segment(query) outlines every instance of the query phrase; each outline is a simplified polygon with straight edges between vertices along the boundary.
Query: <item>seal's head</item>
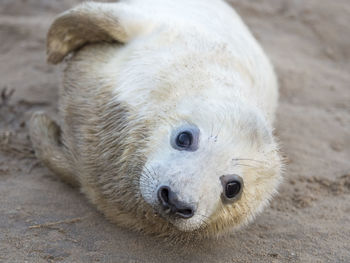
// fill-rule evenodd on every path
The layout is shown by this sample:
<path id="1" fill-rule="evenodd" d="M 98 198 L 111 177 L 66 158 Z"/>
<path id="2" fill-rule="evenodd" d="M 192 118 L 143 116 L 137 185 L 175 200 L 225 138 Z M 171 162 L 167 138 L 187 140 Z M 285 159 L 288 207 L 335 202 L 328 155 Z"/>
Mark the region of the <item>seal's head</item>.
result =
<path id="1" fill-rule="evenodd" d="M 258 113 L 241 105 L 230 106 L 226 107 L 208 99 L 209 107 L 205 106 L 202 101 L 193 99 L 177 104 L 176 110 L 171 119 L 167 118 L 164 123 L 153 130 L 147 144 L 149 151 L 139 182 L 141 195 L 144 199 L 157 214 L 179 230 L 204 232 L 208 234 L 214 234 L 231 227 L 236 227 L 249 221 L 264 207 L 275 192 L 280 178 L 279 174 L 280 164 L 275 144 L 267 124 Z"/>
<path id="2" fill-rule="evenodd" d="M 59 16 L 51 27 L 48 36 L 48 60 L 53 63 L 58 63 L 70 52 L 75 51 L 66 68 L 60 104 L 62 130 L 41 114 L 34 116 L 31 122 L 31 137 L 38 157 L 54 171 L 70 182 L 80 185 L 82 190 L 89 198 L 108 218 L 122 225 L 160 235 L 175 236 L 197 233 L 199 237 L 212 235 L 248 222 L 266 205 L 275 192 L 280 178 L 280 161 L 277 147 L 272 134 L 273 113 L 277 92 L 273 72 L 260 50 L 238 20 L 236 35 L 242 34 L 249 46 L 229 45 L 227 41 L 214 34 L 209 34 L 199 26 L 171 22 L 162 16 L 146 18 L 130 5 L 124 2 L 115 4 L 87 3 Z"/>

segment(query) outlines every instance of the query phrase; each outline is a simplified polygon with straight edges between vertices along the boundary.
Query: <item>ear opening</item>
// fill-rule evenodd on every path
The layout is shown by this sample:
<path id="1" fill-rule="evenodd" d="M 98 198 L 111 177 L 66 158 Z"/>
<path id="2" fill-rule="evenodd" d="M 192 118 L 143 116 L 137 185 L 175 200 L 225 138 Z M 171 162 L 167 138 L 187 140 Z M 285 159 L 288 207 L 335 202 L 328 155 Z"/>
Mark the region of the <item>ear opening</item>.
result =
<path id="1" fill-rule="evenodd" d="M 56 64 L 60 62 L 70 53 L 78 49 L 87 44 L 101 42 L 116 42 L 125 43 L 142 30 L 141 25 L 145 23 L 139 23 L 139 15 L 136 15 L 130 7 L 123 3 L 103 3 L 89 2 L 81 4 L 74 8 L 65 12 L 58 16 L 51 26 L 47 36 L 47 59 L 49 63 Z"/>

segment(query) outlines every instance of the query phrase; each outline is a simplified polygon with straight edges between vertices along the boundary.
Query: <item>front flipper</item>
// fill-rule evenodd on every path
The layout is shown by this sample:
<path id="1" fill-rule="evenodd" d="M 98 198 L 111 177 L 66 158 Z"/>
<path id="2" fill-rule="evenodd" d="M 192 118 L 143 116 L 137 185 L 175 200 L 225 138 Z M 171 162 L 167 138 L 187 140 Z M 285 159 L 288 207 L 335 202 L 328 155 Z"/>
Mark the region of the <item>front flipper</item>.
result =
<path id="1" fill-rule="evenodd" d="M 40 112 L 35 112 L 32 116 L 30 120 L 29 127 L 30 136 L 37 158 L 42 162 L 52 171 L 62 179 L 66 182 L 74 186 L 78 186 L 79 184 L 78 180 L 71 171 L 70 162 L 68 161 L 62 143 L 61 145 L 60 136 L 61 130 L 59 126 L 44 113 Z"/>

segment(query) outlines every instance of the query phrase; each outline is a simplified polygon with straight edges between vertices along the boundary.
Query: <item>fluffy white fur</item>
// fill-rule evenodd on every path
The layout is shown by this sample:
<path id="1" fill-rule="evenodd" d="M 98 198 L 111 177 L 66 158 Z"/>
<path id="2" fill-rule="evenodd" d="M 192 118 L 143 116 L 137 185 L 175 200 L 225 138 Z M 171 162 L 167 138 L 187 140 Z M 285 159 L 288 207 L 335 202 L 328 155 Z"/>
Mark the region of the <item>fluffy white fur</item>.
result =
<path id="1" fill-rule="evenodd" d="M 276 79 L 272 66 L 259 45 L 233 9 L 221 0 L 129 0 L 113 4 L 87 3 L 63 14 L 54 23 L 48 35 L 48 57 L 51 62 L 58 63 L 70 52 L 77 51 L 66 70 L 68 91 L 86 82 L 88 86 L 96 83 L 96 96 L 80 94 L 93 104 L 100 100 L 107 108 L 117 104 L 125 106 L 130 116 L 127 126 L 130 132 L 141 133 L 139 139 L 146 143 L 138 152 L 146 157 L 140 174 L 129 174 L 137 185 L 134 195 L 139 205 L 138 210 L 148 213 L 159 206 L 156 191 L 159 185 L 169 185 L 177 193 L 180 201 L 197 204 L 196 214 L 190 219 L 145 219 L 139 214 L 133 218 L 130 211 L 128 218 L 127 207 L 115 207 L 84 174 L 88 169 L 77 170 L 75 177 L 92 202 L 110 218 L 123 225 L 156 233 L 171 230 L 172 226 L 181 231 L 203 230 L 206 234 L 214 234 L 249 221 L 264 207 L 275 192 L 280 178 L 280 161 L 277 147 L 272 134 L 278 91 Z M 185 124 L 196 125 L 200 130 L 199 149 L 194 152 L 178 151 L 171 147 L 170 136 L 173 130 Z M 234 204 L 224 205 L 220 197 L 223 191 L 219 177 L 227 174 L 238 174 L 244 179 L 244 188 L 242 198 Z M 119 190 L 118 176 L 124 176 L 123 171 L 112 176 L 117 185 L 110 182 L 104 187 Z M 69 151 L 74 151 L 75 143 L 72 138 L 67 138 L 64 143 Z M 102 41 L 107 42 L 119 41 L 119 44 L 93 44 L 78 50 L 81 46 Z M 143 122 L 149 131 L 146 136 L 135 123 Z M 64 123 L 63 137 L 73 134 L 68 124 Z M 78 166 L 84 166 L 83 157 L 74 154 Z M 133 154 L 132 150 L 125 150 L 122 157 L 126 159 Z M 141 221 L 153 220 L 163 227 L 156 228 L 152 222 L 146 223 Z M 72 113 L 62 106 L 63 117 Z M 63 99 L 63 105 L 69 105 L 68 101 L 74 98 Z M 100 131 L 107 143 L 109 135 Z M 33 137 L 41 132 L 32 131 Z M 127 145 L 138 144 L 131 140 Z M 83 21 L 75 28 L 75 23 Z"/>
<path id="2" fill-rule="evenodd" d="M 143 115 L 154 116 L 166 120 L 166 127 L 155 128 L 153 135 L 156 142 L 145 168 L 155 170 L 156 178 L 143 175 L 140 180 L 141 192 L 148 203 L 156 206 L 158 202 L 156 192 L 157 187 L 162 184 L 171 185 L 185 202 L 200 204 L 196 214 L 192 219 L 174 222 L 182 230 L 190 230 L 200 227 L 203 218 L 211 216 L 216 210 L 220 202 L 220 195 L 222 188 L 219 177 L 224 174 L 242 174 L 241 166 L 234 167 L 233 158 L 266 159 L 256 153 L 266 147 L 260 139 L 246 134 L 257 132 L 266 133 L 267 137 L 271 136 L 273 119 L 277 101 L 277 85 L 273 70 L 268 60 L 257 43 L 239 17 L 225 2 L 213 0 L 167 1 L 142 0 L 144 1 L 131 1 L 131 7 L 146 14 L 150 14 L 152 18 L 145 26 L 151 33 L 133 38 L 102 70 L 106 77 L 115 76 L 111 83 L 115 88 L 117 99 L 125 102 Z M 176 152 L 169 143 L 169 135 L 173 129 L 187 122 L 198 125 L 201 131 L 201 141 L 199 151 L 193 153 Z M 247 126 L 242 135 L 236 130 L 245 125 Z M 261 115 L 252 121 L 254 114 Z M 274 182 L 270 188 L 276 187 Z M 260 144 L 259 148 L 253 143 Z M 272 142 L 268 137 L 267 142 Z"/>

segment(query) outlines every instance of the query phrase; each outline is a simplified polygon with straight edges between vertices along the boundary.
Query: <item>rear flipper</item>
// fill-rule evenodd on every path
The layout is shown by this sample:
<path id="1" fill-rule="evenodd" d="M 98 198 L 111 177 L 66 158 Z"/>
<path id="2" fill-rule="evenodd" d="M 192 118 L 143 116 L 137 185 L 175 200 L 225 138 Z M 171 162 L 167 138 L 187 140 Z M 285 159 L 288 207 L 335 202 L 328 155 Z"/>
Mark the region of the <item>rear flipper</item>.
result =
<path id="1" fill-rule="evenodd" d="M 63 146 L 60 141 L 60 127 L 45 114 L 41 112 L 37 112 L 32 115 L 30 120 L 29 127 L 30 136 L 37 158 L 46 165 L 46 166 L 63 180 L 68 183 L 74 186 L 80 185 L 77 179 L 74 175 L 71 170 L 70 164 L 67 159 Z"/>

